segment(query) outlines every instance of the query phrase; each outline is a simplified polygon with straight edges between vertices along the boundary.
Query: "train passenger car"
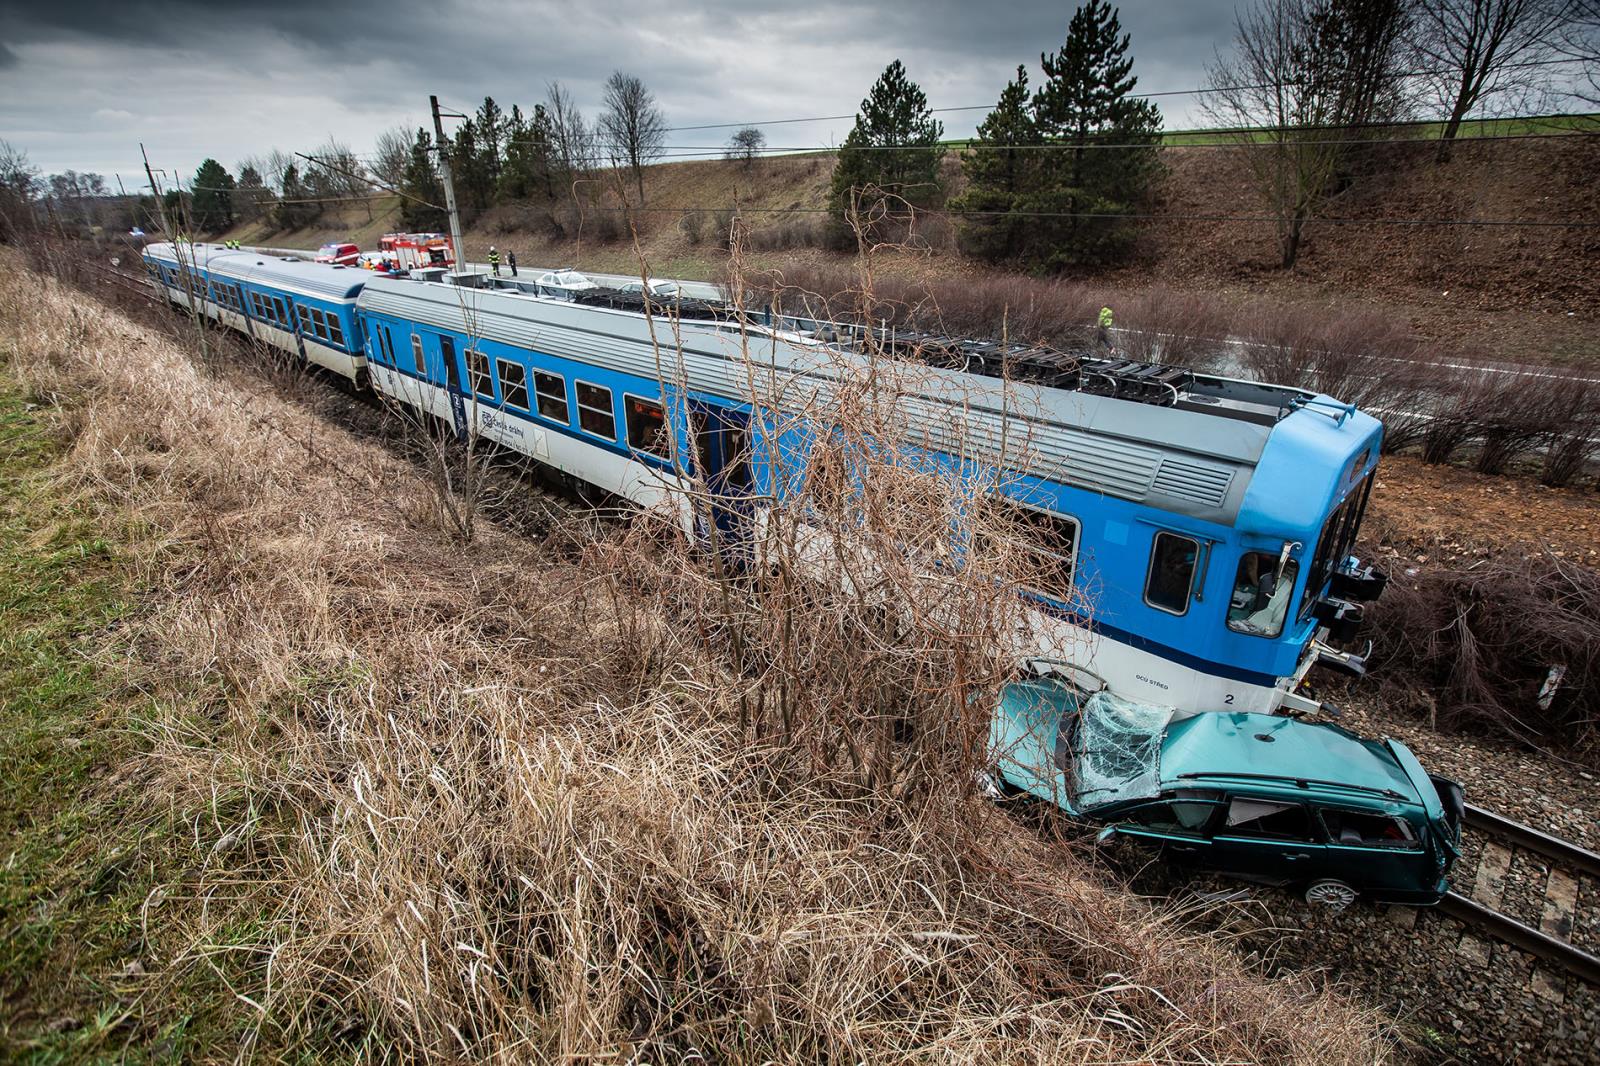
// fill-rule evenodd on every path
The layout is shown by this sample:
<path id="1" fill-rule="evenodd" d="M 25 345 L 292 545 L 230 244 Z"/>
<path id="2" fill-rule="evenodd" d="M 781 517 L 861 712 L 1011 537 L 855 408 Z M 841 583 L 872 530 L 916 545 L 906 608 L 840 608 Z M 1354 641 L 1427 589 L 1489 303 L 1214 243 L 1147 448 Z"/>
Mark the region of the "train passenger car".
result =
<path id="1" fill-rule="evenodd" d="M 178 247 L 166 242 L 146 247 L 143 258 L 149 279 L 176 305 L 195 308 L 220 323 L 363 385 L 366 378 L 365 341 L 354 300 L 369 275 L 361 270 L 203 244 L 185 243 Z"/>
<path id="2" fill-rule="evenodd" d="M 1038 654 L 1086 668 L 1126 698 L 1188 710 L 1276 711 L 1320 706 L 1294 689 L 1320 660 L 1360 670 L 1360 659 L 1335 650 L 1359 620 L 1358 600 L 1381 592 L 1382 580 L 1350 556 L 1379 455 L 1380 423 L 1352 407 L 1303 391 L 1158 369 L 1161 377 L 1099 359 L 1092 386 L 1080 372 L 1073 388 L 1008 382 L 958 370 L 925 369 L 923 390 L 897 398 L 908 419 L 929 429 L 931 449 L 962 457 L 981 452 L 975 441 L 1029 441 L 1021 462 L 1001 472 L 1002 491 L 1052 538 L 1058 586 L 1038 590 L 1032 604 Z M 737 328 L 728 322 L 680 322 L 665 375 L 645 317 L 633 311 L 546 299 L 472 278 L 457 282 L 373 278 L 357 300 L 367 327 L 374 388 L 467 432 L 472 429 L 570 474 L 646 505 L 668 500 L 694 469 L 719 491 L 752 498 L 741 514 L 790 483 L 767 459 L 774 455 L 790 475 L 805 463 L 806 433 L 779 424 L 752 404 Z M 783 329 L 759 342 L 764 395 L 816 396 L 858 355 L 824 340 Z M 938 427 L 957 426 L 963 439 L 937 440 Z M 682 466 L 675 469 L 667 443 L 675 438 Z"/>

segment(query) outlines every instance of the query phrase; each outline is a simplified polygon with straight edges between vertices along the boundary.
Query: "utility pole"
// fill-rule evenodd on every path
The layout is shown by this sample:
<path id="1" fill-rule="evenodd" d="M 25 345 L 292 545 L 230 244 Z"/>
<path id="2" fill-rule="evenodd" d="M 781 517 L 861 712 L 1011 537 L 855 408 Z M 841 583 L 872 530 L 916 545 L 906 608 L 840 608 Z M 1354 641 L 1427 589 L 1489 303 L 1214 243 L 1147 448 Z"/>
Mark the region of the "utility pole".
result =
<path id="1" fill-rule="evenodd" d="M 466 269 L 465 250 L 449 158 L 448 143 L 443 130 L 441 112 L 437 95 L 430 95 L 430 104 L 435 132 L 435 147 L 439 154 L 440 171 L 444 190 L 457 272 Z M 464 118 L 468 116 L 448 112 L 449 117 Z"/>

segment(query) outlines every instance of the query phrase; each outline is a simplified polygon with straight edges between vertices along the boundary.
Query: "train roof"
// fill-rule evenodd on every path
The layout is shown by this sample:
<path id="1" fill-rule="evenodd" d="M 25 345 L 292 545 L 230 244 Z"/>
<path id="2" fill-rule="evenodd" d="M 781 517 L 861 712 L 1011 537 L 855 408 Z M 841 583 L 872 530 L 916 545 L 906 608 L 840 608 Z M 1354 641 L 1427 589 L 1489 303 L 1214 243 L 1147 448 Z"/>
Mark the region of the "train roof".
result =
<path id="1" fill-rule="evenodd" d="M 339 265 L 316 263 L 293 257 L 279 257 L 259 252 L 229 249 L 221 245 L 196 243 L 186 246 L 183 256 L 184 265 L 193 265 L 210 273 L 234 280 L 264 284 L 320 299 L 345 300 L 354 298 L 369 279 L 367 272 Z M 171 265 L 179 265 L 178 254 L 169 241 L 146 246 L 145 255 Z"/>
<path id="2" fill-rule="evenodd" d="M 1379 423 L 1351 407 L 1299 390 L 1197 375 L 1183 406 L 1167 406 L 890 360 L 874 364 L 882 387 L 891 389 L 911 439 L 940 451 L 981 461 L 1022 454 L 1027 474 L 1209 521 L 1280 533 L 1315 532 L 1323 510 L 1305 507 L 1305 501 L 1336 492 L 1350 456 L 1376 441 Z M 662 339 L 659 356 L 650 321 L 637 311 L 590 306 L 508 290 L 405 278 L 371 277 L 360 293 L 361 309 L 652 379 L 682 382 L 690 391 L 742 403 L 778 396 L 793 410 L 833 403 L 842 380 L 868 364 L 869 356 L 806 335 L 779 330 L 747 329 L 750 367 L 744 363 L 738 322 L 655 319 L 652 327 Z M 1265 522 L 1247 504 L 1247 492 L 1259 466 L 1274 493 L 1288 492 L 1294 501 L 1262 500 Z"/>

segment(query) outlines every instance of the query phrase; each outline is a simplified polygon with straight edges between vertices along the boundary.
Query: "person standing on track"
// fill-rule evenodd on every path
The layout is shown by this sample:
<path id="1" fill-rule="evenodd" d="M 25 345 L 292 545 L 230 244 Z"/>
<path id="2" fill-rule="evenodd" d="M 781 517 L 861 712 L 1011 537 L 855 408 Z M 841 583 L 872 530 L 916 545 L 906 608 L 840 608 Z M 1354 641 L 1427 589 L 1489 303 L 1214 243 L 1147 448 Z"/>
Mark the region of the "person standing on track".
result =
<path id="1" fill-rule="evenodd" d="M 1104 305 L 1099 312 L 1097 327 L 1097 340 L 1100 347 L 1104 350 L 1110 352 L 1113 348 L 1110 336 L 1110 332 L 1114 325 L 1114 317 L 1112 309 Z"/>
<path id="2" fill-rule="evenodd" d="M 508 250 L 507 255 L 507 261 L 512 278 L 518 277 L 517 259 L 514 250 Z"/>
<path id="3" fill-rule="evenodd" d="M 500 274 L 500 256 L 495 246 L 491 246 L 488 252 L 488 261 L 494 276 L 498 277 Z"/>

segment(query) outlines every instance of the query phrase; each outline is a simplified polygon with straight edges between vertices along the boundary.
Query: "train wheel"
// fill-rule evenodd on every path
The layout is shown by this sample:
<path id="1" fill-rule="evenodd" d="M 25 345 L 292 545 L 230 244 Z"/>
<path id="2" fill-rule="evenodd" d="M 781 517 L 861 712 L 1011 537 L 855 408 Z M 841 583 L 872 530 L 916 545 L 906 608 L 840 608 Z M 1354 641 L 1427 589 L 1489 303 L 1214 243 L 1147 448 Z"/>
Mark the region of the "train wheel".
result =
<path id="1" fill-rule="evenodd" d="M 1355 902 L 1358 894 L 1351 886 L 1342 881 L 1334 879 L 1324 879 L 1313 882 L 1307 887 L 1304 896 L 1307 902 L 1324 908 L 1331 913 L 1341 912 Z"/>

